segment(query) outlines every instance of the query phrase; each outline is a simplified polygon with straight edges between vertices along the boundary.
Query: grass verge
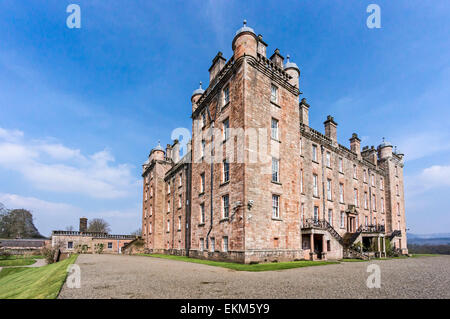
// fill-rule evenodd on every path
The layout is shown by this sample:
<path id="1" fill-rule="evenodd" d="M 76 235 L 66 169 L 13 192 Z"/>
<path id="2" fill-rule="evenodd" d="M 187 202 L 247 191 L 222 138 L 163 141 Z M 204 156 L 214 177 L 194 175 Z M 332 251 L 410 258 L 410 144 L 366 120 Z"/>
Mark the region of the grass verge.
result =
<path id="1" fill-rule="evenodd" d="M 232 269 L 238 271 L 252 271 L 250 272 L 269 271 L 282 270 L 287 269 L 304 267 L 325 265 L 330 264 L 336 264 L 340 262 L 334 261 L 303 261 L 281 262 L 275 263 L 253 264 L 243 264 L 228 262 L 224 262 L 191 258 L 183 256 L 179 256 L 159 254 L 138 254 L 141 256 L 145 256 L 149 257 L 169 259 L 182 261 L 194 263 L 203 264 L 211 266 L 222 267 Z"/>
<path id="2" fill-rule="evenodd" d="M 76 261 L 77 255 L 74 255 L 64 261 L 37 268 L 17 268 L 3 269 L 0 273 L 0 299 L 55 299 L 58 295 L 67 275 L 67 267 Z"/>
<path id="3" fill-rule="evenodd" d="M 0 260 L 0 267 L 20 266 L 32 265 L 37 261 L 34 259 L 6 259 L 4 260 Z"/>

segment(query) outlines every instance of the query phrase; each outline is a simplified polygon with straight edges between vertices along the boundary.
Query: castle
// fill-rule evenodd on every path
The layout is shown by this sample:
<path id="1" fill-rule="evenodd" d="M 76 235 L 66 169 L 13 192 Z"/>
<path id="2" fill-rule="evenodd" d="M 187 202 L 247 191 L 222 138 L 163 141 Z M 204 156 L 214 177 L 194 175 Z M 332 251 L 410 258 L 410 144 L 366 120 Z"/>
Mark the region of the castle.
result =
<path id="1" fill-rule="evenodd" d="M 208 89 L 196 89 L 192 95 L 192 139 L 188 145 L 186 155 L 180 158 L 180 142 L 176 140 L 164 150 L 160 145 L 151 150 L 148 160 L 143 166 L 143 197 L 142 234 L 147 248 L 150 252 L 184 255 L 200 258 L 248 263 L 310 259 L 338 259 L 348 257 L 367 258 L 371 256 L 385 256 L 388 242 L 399 253 L 407 253 L 403 175 L 403 154 L 393 151 L 392 145 L 384 140 L 377 148 L 361 147 L 357 134 L 351 135 L 349 148 L 337 143 L 337 122 L 329 115 L 324 122 L 324 135 L 309 126 L 309 106 L 305 99 L 299 99 L 300 68 L 287 57 L 286 63 L 277 48 L 269 59 L 266 55 L 267 44 L 244 22 L 244 26 L 238 30 L 232 42 L 233 55 L 227 62 L 220 51 L 212 62 Z"/>

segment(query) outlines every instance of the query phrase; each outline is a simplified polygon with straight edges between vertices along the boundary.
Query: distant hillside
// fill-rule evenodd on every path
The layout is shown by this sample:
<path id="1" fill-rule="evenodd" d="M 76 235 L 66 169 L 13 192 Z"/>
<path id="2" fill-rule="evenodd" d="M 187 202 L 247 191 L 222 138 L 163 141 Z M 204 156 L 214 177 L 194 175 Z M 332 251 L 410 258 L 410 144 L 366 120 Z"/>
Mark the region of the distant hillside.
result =
<path id="1" fill-rule="evenodd" d="M 416 234 L 408 233 L 407 236 L 408 240 L 408 244 L 421 245 L 450 245 L 450 233 L 446 233 L 424 234 Z"/>

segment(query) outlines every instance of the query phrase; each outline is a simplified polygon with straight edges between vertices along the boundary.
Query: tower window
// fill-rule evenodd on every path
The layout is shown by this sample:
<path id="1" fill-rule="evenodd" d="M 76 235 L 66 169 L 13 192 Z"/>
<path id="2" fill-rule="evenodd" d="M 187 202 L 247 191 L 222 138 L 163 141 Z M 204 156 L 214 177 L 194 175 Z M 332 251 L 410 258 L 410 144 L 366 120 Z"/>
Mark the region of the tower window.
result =
<path id="1" fill-rule="evenodd" d="M 277 140 L 279 140 L 279 131 L 278 133 L 279 121 L 276 119 L 272 118 L 271 123 L 271 138 Z"/>
<path id="2" fill-rule="evenodd" d="M 275 103 L 279 102 L 278 101 L 278 88 L 274 85 L 272 85 L 271 88 L 271 101 Z"/>

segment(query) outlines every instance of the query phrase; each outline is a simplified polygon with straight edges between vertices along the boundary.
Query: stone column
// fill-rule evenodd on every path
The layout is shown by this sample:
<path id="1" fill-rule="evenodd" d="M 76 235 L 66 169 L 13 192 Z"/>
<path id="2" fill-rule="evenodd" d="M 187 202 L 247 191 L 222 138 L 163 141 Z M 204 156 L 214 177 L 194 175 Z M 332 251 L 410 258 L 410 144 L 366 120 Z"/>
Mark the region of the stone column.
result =
<path id="1" fill-rule="evenodd" d="M 313 260 L 314 260 L 314 235 L 311 231 L 310 238 L 310 259 Z"/>
<path id="2" fill-rule="evenodd" d="M 380 258 L 381 256 L 381 248 L 380 237 L 378 234 L 377 241 L 377 248 L 379 256 Z"/>
<path id="3" fill-rule="evenodd" d="M 326 239 L 325 235 L 326 234 L 322 235 L 322 255 L 323 259 L 326 259 L 327 250 Z"/>

